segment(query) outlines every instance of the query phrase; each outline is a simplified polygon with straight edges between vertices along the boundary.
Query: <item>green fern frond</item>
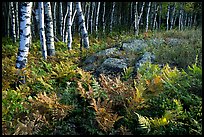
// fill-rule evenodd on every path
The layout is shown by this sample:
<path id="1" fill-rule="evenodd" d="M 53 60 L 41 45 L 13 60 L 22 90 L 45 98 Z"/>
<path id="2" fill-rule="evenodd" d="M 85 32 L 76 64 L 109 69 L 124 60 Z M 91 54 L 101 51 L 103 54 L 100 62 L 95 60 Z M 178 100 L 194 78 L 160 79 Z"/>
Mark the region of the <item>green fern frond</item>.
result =
<path id="1" fill-rule="evenodd" d="M 142 116 L 139 114 L 135 112 L 133 112 L 137 115 L 138 119 L 138 122 L 139 124 L 137 128 L 139 131 L 146 132 L 147 135 L 149 133 L 151 129 L 150 125 L 149 118 Z"/>

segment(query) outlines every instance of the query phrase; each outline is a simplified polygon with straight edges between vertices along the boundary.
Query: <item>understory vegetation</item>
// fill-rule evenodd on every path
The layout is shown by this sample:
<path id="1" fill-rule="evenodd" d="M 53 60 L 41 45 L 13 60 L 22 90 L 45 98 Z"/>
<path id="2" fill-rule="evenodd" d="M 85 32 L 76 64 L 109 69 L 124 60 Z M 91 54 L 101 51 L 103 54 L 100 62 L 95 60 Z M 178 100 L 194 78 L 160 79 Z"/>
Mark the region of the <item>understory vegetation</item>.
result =
<path id="1" fill-rule="evenodd" d="M 18 73 L 15 67 L 16 56 L 18 48 L 19 42 L 13 44 L 11 39 L 6 38 L 2 38 L 2 131 L 4 135 L 133 135 L 202 135 L 202 32 L 201 28 L 182 31 L 173 30 L 165 32 L 149 32 L 147 39 L 172 37 L 187 40 L 189 42 L 176 46 L 168 46 L 164 44 L 154 46 L 150 45 L 146 50 L 154 53 L 156 55 L 154 64 L 147 63 L 142 66 L 135 75 L 131 67 L 125 69 L 121 76 L 111 78 L 102 74 L 98 77 L 94 77 L 91 72 L 86 72 L 80 68 L 85 58 L 100 50 L 120 44 L 124 41 L 135 38 L 135 36 L 121 33 L 110 34 L 100 40 L 90 36 L 90 49 L 86 50 L 80 51 L 80 38 L 75 36 L 73 40 L 73 50 L 67 50 L 67 45 L 62 42 L 55 42 L 56 52 L 56 56 L 48 57 L 47 62 L 43 59 L 39 40 L 35 40 L 32 44 L 29 51 L 27 67 Z M 143 39 L 145 35 L 141 34 L 136 39 Z M 163 67 L 158 66 L 163 63 Z M 21 83 L 17 82 L 20 78 Z M 26 76 L 24 78 L 19 76 Z"/>

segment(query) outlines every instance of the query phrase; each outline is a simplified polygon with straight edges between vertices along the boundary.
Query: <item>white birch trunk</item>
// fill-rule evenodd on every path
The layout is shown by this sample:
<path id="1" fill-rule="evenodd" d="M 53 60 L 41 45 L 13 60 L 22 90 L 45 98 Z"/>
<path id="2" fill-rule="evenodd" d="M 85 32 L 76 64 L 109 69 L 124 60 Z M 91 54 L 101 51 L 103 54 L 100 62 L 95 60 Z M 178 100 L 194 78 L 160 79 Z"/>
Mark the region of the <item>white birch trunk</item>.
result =
<path id="1" fill-rule="evenodd" d="M 40 34 L 40 41 L 42 52 L 43 57 L 46 61 L 47 57 L 47 53 L 46 40 L 45 36 L 44 21 L 44 7 L 43 2 L 38 2 L 39 13 L 39 17 L 40 31 L 39 30 Z"/>
<path id="2" fill-rule="evenodd" d="M 88 4 L 87 9 L 88 7 L 87 12 L 86 25 L 87 30 L 88 32 L 89 24 L 89 20 L 91 7 L 91 3 L 89 1 Z"/>
<path id="3" fill-rule="evenodd" d="M 32 2 L 23 2 L 21 3 L 20 16 L 20 42 L 17 57 L 16 64 L 16 68 L 19 69 L 25 68 L 27 63 L 27 58 L 29 50 L 30 45 L 31 29 L 31 16 L 32 6 Z"/>
<path id="4" fill-rule="evenodd" d="M 99 14 L 100 6 L 100 2 L 98 2 L 97 10 L 96 17 L 96 23 L 95 28 L 97 36 L 98 34 L 98 22 Z"/>
<path id="5" fill-rule="evenodd" d="M 85 48 L 89 48 L 89 44 L 88 33 L 86 29 L 85 23 L 84 16 L 82 12 L 81 6 L 81 2 L 76 2 L 77 16 L 78 14 L 79 22 L 79 26 L 81 31 L 81 35 L 84 47 Z"/>
<path id="6" fill-rule="evenodd" d="M 179 30 L 183 30 L 183 15 L 182 8 L 182 4 L 180 4 L 179 17 Z"/>
<path id="7" fill-rule="evenodd" d="M 15 17 L 16 15 L 16 38 L 19 39 L 19 19 L 18 12 L 19 14 L 18 9 L 19 5 L 18 7 L 18 2 L 15 2 L 16 12 Z"/>
<path id="8" fill-rule="evenodd" d="M 183 23 L 184 25 L 184 10 L 182 5 L 181 19 L 181 30 L 183 30 L 183 25 L 184 27 Z"/>
<path id="9" fill-rule="evenodd" d="M 133 13 L 133 9 L 132 11 L 133 7 L 132 4 L 133 6 L 133 2 L 131 2 L 130 5 L 130 20 L 131 24 L 130 28 L 132 26 L 133 18 L 133 14 L 132 16 Z"/>
<path id="10" fill-rule="evenodd" d="M 92 35 L 93 29 L 93 18 L 94 12 L 95 2 L 92 2 L 92 7 L 90 21 L 90 32 Z"/>
<path id="11" fill-rule="evenodd" d="M 11 12 L 9 11 L 11 11 L 11 7 L 9 3 L 8 4 L 8 9 L 7 22 L 7 37 L 11 36 L 10 35 L 10 23 L 11 25 L 10 20 L 10 16 Z"/>
<path id="12" fill-rule="evenodd" d="M 68 40 L 67 47 L 68 45 L 68 50 L 71 50 L 72 48 L 71 43 L 72 45 L 72 34 L 71 30 L 72 22 L 72 2 L 68 2 L 68 10 L 69 8 L 68 16 L 67 25 L 66 38 L 67 42 Z"/>
<path id="13" fill-rule="evenodd" d="M 103 32 L 105 35 L 105 25 L 106 27 L 105 20 L 105 5 L 106 3 L 104 1 L 103 8 L 103 13 L 102 18 L 103 28 Z"/>
<path id="14" fill-rule="evenodd" d="M 149 2 L 147 11 L 146 20 L 146 27 L 145 32 L 149 31 L 148 30 L 149 20 L 149 15 L 151 4 L 151 2 Z"/>
<path id="15" fill-rule="evenodd" d="M 67 8 L 63 21 L 63 31 L 62 29 L 63 32 L 62 39 L 64 43 L 67 39 L 65 38 L 66 36 L 65 37 L 66 33 L 65 31 L 66 27 L 66 23 L 67 17 L 69 11 L 68 6 L 68 2 L 67 4 Z"/>
<path id="16" fill-rule="evenodd" d="M 155 4 L 155 11 L 153 24 L 153 29 L 156 29 L 156 20 L 159 7 L 159 5 Z"/>
<path id="17" fill-rule="evenodd" d="M 154 16 L 154 7 L 153 7 L 155 3 L 155 1 L 153 5 L 153 2 L 151 6 L 150 19 L 150 24 L 151 30 L 153 28 L 153 24 Z"/>
<path id="18" fill-rule="evenodd" d="M 10 2 L 11 8 L 12 22 L 12 36 L 14 44 L 16 41 L 16 28 L 15 21 L 16 23 L 15 18 L 14 4 L 13 2 Z"/>
<path id="19" fill-rule="evenodd" d="M 62 38 L 63 32 L 63 15 L 62 2 L 60 2 L 59 9 L 59 27 L 60 35 Z"/>
<path id="20" fill-rule="evenodd" d="M 141 9 L 140 14 L 138 18 L 138 24 L 139 26 L 140 22 L 143 12 L 145 4 L 145 2 L 143 2 Z"/>
<path id="21" fill-rule="evenodd" d="M 114 12 L 115 8 L 115 2 L 113 2 L 111 15 L 110 26 L 110 33 L 112 33 L 113 21 Z"/>
<path id="22" fill-rule="evenodd" d="M 138 24 L 139 26 L 138 21 L 138 13 L 137 8 L 138 2 L 135 2 L 134 7 L 134 32 L 135 36 L 138 36 Z"/>
<path id="23" fill-rule="evenodd" d="M 187 24 L 187 13 L 185 13 L 184 25 L 186 28 Z"/>
<path id="24" fill-rule="evenodd" d="M 173 8 L 170 24 L 170 30 L 172 30 L 173 26 L 173 21 L 175 14 L 175 2 L 172 8 Z"/>
<path id="25" fill-rule="evenodd" d="M 57 6 L 56 2 L 54 2 L 53 15 L 53 24 L 54 32 L 54 36 L 56 36 L 56 4 Z"/>
<path id="26" fill-rule="evenodd" d="M 54 56 L 55 54 L 54 38 L 53 28 L 53 24 L 52 15 L 50 2 L 45 2 L 44 5 L 45 17 L 46 33 L 46 37 L 47 51 L 47 55 L 50 56 Z"/>
<path id="27" fill-rule="evenodd" d="M 166 18 L 167 16 L 166 23 L 166 31 L 170 30 L 169 29 L 169 15 L 170 9 L 170 5 L 169 3 L 167 9 L 167 13 Z"/>

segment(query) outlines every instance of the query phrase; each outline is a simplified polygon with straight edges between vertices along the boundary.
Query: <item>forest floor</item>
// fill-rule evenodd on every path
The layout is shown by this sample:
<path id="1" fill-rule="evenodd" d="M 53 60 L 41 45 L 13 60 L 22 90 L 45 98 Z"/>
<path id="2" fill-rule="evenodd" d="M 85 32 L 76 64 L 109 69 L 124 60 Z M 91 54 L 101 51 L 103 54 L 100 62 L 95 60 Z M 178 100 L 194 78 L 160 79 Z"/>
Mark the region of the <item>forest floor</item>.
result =
<path id="1" fill-rule="evenodd" d="M 173 30 L 166 32 L 149 32 L 148 35 L 141 34 L 137 37 L 130 35 L 112 34 L 100 39 L 90 37 L 90 49 L 80 51 L 79 37 L 74 37 L 73 42 L 73 50 L 68 51 L 65 42 L 55 42 L 56 56 L 52 57 L 48 57 L 47 61 L 43 60 L 39 40 L 34 41 L 30 48 L 27 67 L 16 74 L 17 70 L 15 68 L 16 54 L 18 50 L 18 42 L 13 44 L 11 40 L 7 38 L 2 38 L 2 131 L 4 135 L 108 135 L 202 135 L 202 33 L 202 29 L 193 29 L 182 31 Z M 108 75 L 102 71 L 95 77 L 93 72 L 99 68 L 109 58 L 123 59 L 129 61 L 125 66 L 123 63 L 118 75 Z M 127 42 L 138 40 L 144 41 L 147 46 L 141 50 L 132 52 L 126 52 Z M 143 56 L 146 52 L 154 54 L 154 61 L 150 62 L 146 61 L 137 69 L 135 65 Z M 104 52 L 114 48 L 121 53 L 119 54 Z M 25 76 L 26 84 L 18 83 L 21 81 L 20 76 Z M 119 65 L 112 64 L 113 72 Z M 105 53 L 105 56 L 98 56 L 98 53 Z M 138 41 L 132 45 L 134 48 Z"/>

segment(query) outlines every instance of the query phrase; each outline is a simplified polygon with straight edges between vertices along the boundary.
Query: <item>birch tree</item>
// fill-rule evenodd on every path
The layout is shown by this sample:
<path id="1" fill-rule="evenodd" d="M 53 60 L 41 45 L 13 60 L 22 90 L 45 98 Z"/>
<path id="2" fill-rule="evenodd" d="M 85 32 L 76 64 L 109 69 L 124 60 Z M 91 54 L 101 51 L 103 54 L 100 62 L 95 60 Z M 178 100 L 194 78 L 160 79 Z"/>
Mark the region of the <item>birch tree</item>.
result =
<path id="1" fill-rule="evenodd" d="M 57 6 L 56 2 L 54 2 L 53 15 L 53 24 L 54 32 L 54 36 L 56 36 L 56 4 Z"/>
<path id="2" fill-rule="evenodd" d="M 72 22 L 72 2 L 68 2 L 68 11 L 69 9 L 68 16 L 67 25 L 66 38 L 65 39 L 69 42 L 67 43 L 68 49 L 69 50 L 73 49 L 72 48 L 71 43 L 72 45 L 72 34 L 71 30 Z"/>
<path id="3" fill-rule="evenodd" d="M 89 20 L 91 7 L 91 3 L 89 2 L 88 1 L 87 8 L 88 8 L 87 11 L 86 22 L 86 26 L 88 32 L 89 24 Z"/>
<path id="4" fill-rule="evenodd" d="M 134 33 L 137 37 L 138 35 L 138 24 L 139 26 L 138 21 L 138 13 L 137 8 L 138 2 L 135 2 L 134 7 Z"/>
<path id="5" fill-rule="evenodd" d="M 11 36 L 10 35 L 10 23 L 11 25 L 10 21 L 10 17 L 11 13 L 10 10 L 11 12 L 11 7 L 9 3 L 8 4 L 8 8 L 7 21 L 7 37 Z"/>
<path id="6" fill-rule="evenodd" d="M 66 21 L 69 10 L 68 4 L 67 3 L 67 8 L 65 9 L 67 9 L 64 17 L 63 24 L 63 30 L 62 30 L 63 32 L 62 39 L 64 43 L 67 39 L 65 38 L 66 32 L 65 33 L 66 25 Z"/>
<path id="7" fill-rule="evenodd" d="M 45 20 L 46 30 L 45 28 L 46 32 L 46 40 L 47 50 L 47 54 L 48 56 L 52 56 L 55 55 L 55 51 L 54 40 L 53 25 L 53 23 L 51 11 L 51 7 L 50 2 L 45 2 L 44 5 L 45 16 Z"/>
<path id="8" fill-rule="evenodd" d="M 113 22 L 113 18 L 115 7 L 115 2 L 113 2 L 111 14 L 110 27 L 110 34 L 112 31 Z"/>
<path id="9" fill-rule="evenodd" d="M 130 2 L 130 25 L 131 23 L 130 28 L 132 26 L 133 18 L 132 16 L 134 15 L 132 15 L 133 11 L 132 8 L 133 10 L 133 5 L 132 7 L 133 3 L 134 2 Z"/>
<path id="10" fill-rule="evenodd" d="M 155 2 L 155 9 L 154 18 L 153 25 L 153 29 L 156 29 L 156 20 L 159 7 Z"/>
<path id="11" fill-rule="evenodd" d="M 96 17 L 96 23 L 95 28 L 97 36 L 98 34 L 98 22 L 99 14 L 100 6 L 100 2 L 98 2 L 97 10 Z"/>
<path id="12" fill-rule="evenodd" d="M 150 25 L 151 29 L 153 29 L 153 25 L 154 15 L 155 9 L 154 11 L 154 6 L 156 2 L 154 2 L 151 4 L 151 8 L 150 12 L 151 10 L 150 15 Z"/>
<path id="13" fill-rule="evenodd" d="M 39 16 L 40 29 L 39 33 L 40 31 L 40 43 L 42 51 L 43 58 L 46 59 L 47 59 L 47 52 L 46 41 L 45 36 L 44 21 L 44 7 L 43 2 L 38 2 Z"/>
<path id="14" fill-rule="evenodd" d="M 16 66 L 17 69 L 21 69 L 26 67 L 27 62 L 27 58 L 29 50 L 30 45 L 31 31 L 31 14 L 32 6 L 32 2 L 21 2 L 20 15 L 20 40 L 19 47 L 17 55 Z"/>
<path id="15" fill-rule="evenodd" d="M 103 6 L 103 13 L 102 18 L 103 28 L 103 32 L 105 35 L 105 26 L 106 28 L 105 19 L 105 7 L 106 3 L 104 1 Z"/>
<path id="16" fill-rule="evenodd" d="M 95 2 L 92 2 L 92 7 L 90 21 L 90 32 L 92 35 L 93 29 L 93 18 L 95 5 Z"/>
<path id="17" fill-rule="evenodd" d="M 183 23 L 182 20 L 182 4 L 180 4 L 179 17 L 179 30 L 182 30 Z"/>
<path id="18" fill-rule="evenodd" d="M 169 16 L 170 8 L 170 4 L 168 4 L 166 17 L 167 18 L 166 21 L 166 29 L 168 32 L 169 28 Z"/>
<path id="19" fill-rule="evenodd" d="M 172 15 L 170 23 L 170 30 L 172 30 L 173 26 L 173 21 L 175 13 L 175 6 L 176 6 L 174 2 L 172 9 L 174 9 L 172 11 Z"/>
<path id="20" fill-rule="evenodd" d="M 16 13 L 15 15 L 16 19 L 16 38 L 19 39 L 19 19 L 18 12 L 19 14 L 18 9 L 19 5 L 18 7 L 18 2 L 15 2 L 15 8 L 16 6 L 15 12 L 16 10 L 15 14 Z"/>
<path id="21" fill-rule="evenodd" d="M 138 25 L 140 24 L 140 21 L 143 14 L 143 10 L 145 5 L 145 2 L 144 1 L 141 8 L 141 10 L 138 18 Z M 140 27 L 138 26 L 138 27 Z"/>
<path id="22" fill-rule="evenodd" d="M 59 33 L 61 37 L 63 34 L 63 15 L 62 2 L 58 3 L 60 4 L 59 7 L 59 29 L 60 33 Z"/>
<path id="23" fill-rule="evenodd" d="M 16 41 L 16 27 L 15 22 L 16 24 L 15 18 L 14 5 L 14 3 L 12 2 L 10 2 L 11 8 L 12 22 L 12 36 L 14 44 Z"/>
<path id="24" fill-rule="evenodd" d="M 147 11 L 146 20 L 146 27 L 145 32 L 149 31 L 148 30 L 149 20 L 149 14 L 151 6 L 151 2 L 149 2 Z"/>
<path id="25" fill-rule="evenodd" d="M 89 44 L 88 33 L 86 29 L 84 16 L 82 12 L 81 6 L 81 2 L 76 2 L 77 16 L 78 14 L 79 22 L 79 26 L 81 31 L 81 35 L 84 47 L 85 48 L 89 48 Z"/>

